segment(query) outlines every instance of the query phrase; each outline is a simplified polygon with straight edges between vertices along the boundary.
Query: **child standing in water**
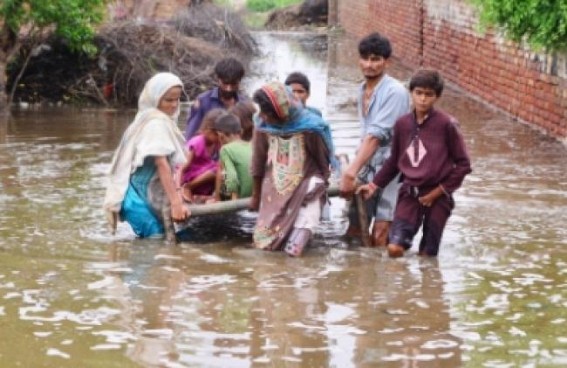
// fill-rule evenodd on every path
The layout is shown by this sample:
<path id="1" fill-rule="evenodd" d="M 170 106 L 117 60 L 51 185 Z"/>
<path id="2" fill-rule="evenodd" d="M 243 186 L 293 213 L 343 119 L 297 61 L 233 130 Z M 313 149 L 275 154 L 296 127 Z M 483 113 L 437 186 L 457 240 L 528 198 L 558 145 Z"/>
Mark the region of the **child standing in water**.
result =
<path id="1" fill-rule="evenodd" d="M 216 108 L 209 111 L 204 117 L 199 134 L 188 140 L 186 144 L 187 154 L 187 162 L 178 169 L 177 178 L 178 190 L 181 190 L 183 199 L 187 202 L 199 201 L 213 194 L 216 175 L 218 167 L 218 156 L 220 145 L 217 133 L 213 126 L 216 118 L 227 112 L 224 109 Z"/>
<path id="2" fill-rule="evenodd" d="M 393 221 L 389 236 L 388 253 L 390 257 L 401 257 L 412 245 L 412 241 L 419 228 L 423 226 L 423 236 L 419 246 L 419 256 L 437 256 L 443 232 L 447 221 L 454 207 L 453 192 L 460 187 L 466 175 L 472 171 L 470 161 L 463 138 L 456 120 L 441 110 L 433 108 L 442 93 L 444 84 L 439 72 L 432 70 L 420 70 L 411 78 L 409 86 L 414 111 L 399 118 L 394 127 L 391 155 L 370 183 L 360 187 L 357 191 L 368 198 L 374 194 L 378 188 L 383 188 L 401 171 L 403 181 L 399 193 Z"/>
<path id="3" fill-rule="evenodd" d="M 239 118 L 233 114 L 226 114 L 217 118 L 214 125 L 215 130 L 218 132 L 219 138 L 221 144 L 219 166 L 215 188 L 215 200 L 219 201 L 224 198 L 229 199 L 237 199 L 251 196 L 253 183 L 250 173 L 250 164 L 252 156 L 252 148 L 250 143 L 241 139 L 241 124 Z"/>

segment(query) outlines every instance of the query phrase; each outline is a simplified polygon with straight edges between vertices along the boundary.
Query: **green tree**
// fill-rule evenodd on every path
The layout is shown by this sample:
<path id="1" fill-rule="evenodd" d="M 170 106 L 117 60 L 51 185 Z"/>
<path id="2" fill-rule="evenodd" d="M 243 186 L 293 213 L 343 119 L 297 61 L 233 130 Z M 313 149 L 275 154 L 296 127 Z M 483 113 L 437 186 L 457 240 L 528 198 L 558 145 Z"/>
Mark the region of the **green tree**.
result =
<path id="1" fill-rule="evenodd" d="M 35 39 L 45 31 L 53 31 L 58 35 L 66 39 L 71 49 L 78 52 L 93 53 L 97 50 L 92 42 L 95 31 L 94 27 L 104 19 L 106 0 L 1 0 L 0 7 L 0 112 L 6 112 L 9 104 L 6 88 L 7 77 L 6 72 L 7 65 L 20 50 L 22 38 Z"/>
<path id="2" fill-rule="evenodd" d="M 536 48 L 544 48 L 550 50 L 567 50 L 567 0 L 469 0 L 479 8 L 481 24 L 485 26 L 498 26 L 503 28 L 509 38 L 515 41 L 521 41 L 525 39 L 528 43 Z"/>
<path id="3" fill-rule="evenodd" d="M 301 2 L 303 0 L 247 0 L 246 5 L 248 9 L 257 12 L 264 12 L 272 10 L 276 8 L 281 8 L 296 4 Z"/>

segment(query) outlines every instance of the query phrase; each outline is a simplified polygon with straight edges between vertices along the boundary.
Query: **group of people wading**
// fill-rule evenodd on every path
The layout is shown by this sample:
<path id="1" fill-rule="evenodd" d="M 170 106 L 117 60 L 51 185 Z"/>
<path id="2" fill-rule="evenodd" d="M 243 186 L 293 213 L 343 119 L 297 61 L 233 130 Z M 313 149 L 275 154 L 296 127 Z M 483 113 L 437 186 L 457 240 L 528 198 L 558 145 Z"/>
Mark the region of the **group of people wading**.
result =
<path id="1" fill-rule="evenodd" d="M 138 113 L 125 132 L 113 158 L 104 205 L 111 227 L 114 231 L 118 221 L 127 221 L 138 237 L 164 237 L 168 222 L 184 222 L 191 216 L 187 203 L 204 203 L 250 197 L 250 209 L 259 212 L 253 236 L 254 247 L 267 250 L 282 250 L 293 257 L 301 255 L 320 221 L 322 209 L 327 200 L 327 189 L 331 171 L 338 169 L 330 128 L 320 111 L 306 104 L 310 91 L 309 79 L 300 72 L 291 73 L 285 82 L 270 82 L 255 91 L 250 100 L 239 88 L 245 72 L 241 63 L 232 57 L 219 60 L 215 68 L 218 85 L 200 95 L 192 105 L 184 135 L 177 126 L 183 89 L 181 78 L 169 73 L 158 73 L 148 80 L 139 98 Z M 389 39 L 377 33 L 371 33 L 358 42 L 359 65 L 365 79 L 358 92 L 358 109 L 361 127 L 361 143 L 352 162 L 341 172 L 340 195 L 349 200 L 357 193 L 363 197 L 371 229 L 360 226 L 355 200 L 350 203 L 348 237 L 360 237 L 363 232 L 370 233 L 372 246 L 386 246 L 390 257 L 400 257 L 411 247 L 414 236 L 423 227 L 418 255 L 437 256 L 444 228 L 454 206 L 453 195 L 472 168 L 457 120 L 433 106 L 443 92 L 443 80 L 437 71 L 425 69 L 418 70 L 409 81 L 409 89 L 386 73 L 392 51 Z"/>

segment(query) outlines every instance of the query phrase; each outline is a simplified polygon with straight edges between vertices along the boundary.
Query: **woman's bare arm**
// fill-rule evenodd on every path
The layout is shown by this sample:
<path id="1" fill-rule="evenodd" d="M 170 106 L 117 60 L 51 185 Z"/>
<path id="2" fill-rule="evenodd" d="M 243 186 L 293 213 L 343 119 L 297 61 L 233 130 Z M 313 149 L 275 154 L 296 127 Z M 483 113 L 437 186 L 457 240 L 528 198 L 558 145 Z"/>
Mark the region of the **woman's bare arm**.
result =
<path id="1" fill-rule="evenodd" d="M 181 198 L 176 189 L 176 187 L 169 162 L 165 156 L 159 156 L 154 158 L 157 169 L 158 176 L 171 205 L 171 214 L 174 221 L 180 222 L 186 220 L 190 214 L 188 208 L 184 206 Z"/>

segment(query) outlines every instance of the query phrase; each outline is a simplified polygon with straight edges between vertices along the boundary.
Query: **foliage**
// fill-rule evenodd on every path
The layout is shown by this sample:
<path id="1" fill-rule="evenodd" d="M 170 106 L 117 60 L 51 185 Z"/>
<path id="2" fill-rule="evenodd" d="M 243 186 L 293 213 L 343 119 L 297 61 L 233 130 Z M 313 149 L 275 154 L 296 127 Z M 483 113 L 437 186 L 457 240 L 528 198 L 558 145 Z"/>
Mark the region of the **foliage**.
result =
<path id="1" fill-rule="evenodd" d="M 30 30 L 41 30 L 53 27 L 55 33 L 65 39 L 73 50 L 92 54 L 97 50 L 91 42 L 95 33 L 94 26 L 102 21 L 105 13 L 105 0 L 2 0 L 0 7 L 0 19 L 16 34 L 20 34 L 21 29 Z"/>
<path id="2" fill-rule="evenodd" d="M 266 12 L 247 12 L 243 14 L 243 18 L 247 26 L 251 28 L 252 29 L 260 29 L 264 28 L 267 21 L 270 15 Z"/>
<path id="3" fill-rule="evenodd" d="M 301 2 L 301 0 L 247 0 L 246 5 L 249 10 L 259 12 L 263 12 L 278 8 L 281 8 L 296 4 Z"/>
<path id="4" fill-rule="evenodd" d="M 567 1 L 563 0 L 469 0 L 480 9 L 480 18 L 482 26 L 499 26 L 504 29 L 508 37 L 515 41 L 521 41 L 525 39 L 528 43 L 537 48 L 544 48 L 552 50 L 567 50 Z"/>
<path id="5" fill-rule="evenodd" d="M 215 5 L 227 8 L 233 8 L 234 6 L 233 1 L 231 0 L 214 0 L 213 2 Z"/>

